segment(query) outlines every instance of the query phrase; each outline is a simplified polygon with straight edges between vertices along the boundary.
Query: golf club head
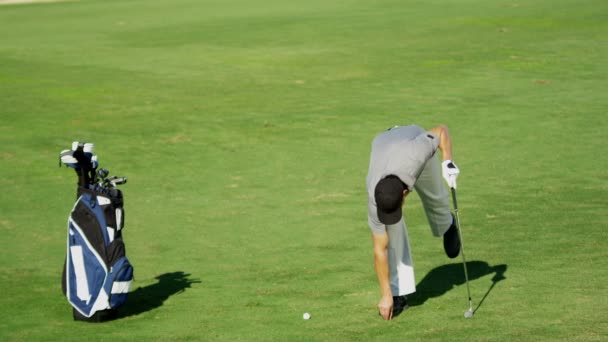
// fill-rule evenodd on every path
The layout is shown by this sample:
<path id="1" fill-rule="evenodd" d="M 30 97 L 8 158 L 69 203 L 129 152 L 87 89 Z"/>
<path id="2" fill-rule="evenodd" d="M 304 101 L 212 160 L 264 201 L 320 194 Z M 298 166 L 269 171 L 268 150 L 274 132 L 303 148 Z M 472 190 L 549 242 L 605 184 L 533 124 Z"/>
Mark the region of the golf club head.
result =
<path id="1" fill-rule="evenodd" d="M 109 181 L 112 185 L 113 186 L 124 184 L 127 182 L 127 178 L 125 177 L 115 177 L 115 176 L 110 179 L 109 180 Z"/>
<path id="2" fill-rule="evenodd" d="M 470 309 L 464 312 L 464 317 L 467 318 L 472 318 L 474 314 L 474 312 Z"/>
<path id="3" fill-rule="evenodd" d="M 97 177 L 102 181 L 106 179 L 109 174 L 109 171 L 107 169 L 103 168 L 99 168 L 97 171 Z"/>
<path id="4" fill-rule="evenodd" d="M 73 151 L 71 150 L 62 150 L 60 154 L 59 160 L 59 165 L 60 167 L 62 163 L 69 167 L 76 169 L 79 167 L 78 162 L 78 161 L 73 155 Z"/>

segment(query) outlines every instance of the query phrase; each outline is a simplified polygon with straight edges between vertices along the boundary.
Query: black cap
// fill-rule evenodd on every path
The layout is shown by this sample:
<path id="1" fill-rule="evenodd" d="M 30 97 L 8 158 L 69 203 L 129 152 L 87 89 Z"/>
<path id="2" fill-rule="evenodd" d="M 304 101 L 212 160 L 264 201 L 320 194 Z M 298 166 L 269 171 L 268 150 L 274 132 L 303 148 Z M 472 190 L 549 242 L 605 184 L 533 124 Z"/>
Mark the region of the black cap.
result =
<path id="1" fill-rule="evenodd" d="M 397 177 L 392 175 L 386 177 L 378 182 L 375 189 L 375 197 L 377 208 L 378 219 L 384 224 L 389 225 L 395 224 L 401 220 L 402 216 L 402 209 L 403 191 L 407 189 L 407 186 Z"/>

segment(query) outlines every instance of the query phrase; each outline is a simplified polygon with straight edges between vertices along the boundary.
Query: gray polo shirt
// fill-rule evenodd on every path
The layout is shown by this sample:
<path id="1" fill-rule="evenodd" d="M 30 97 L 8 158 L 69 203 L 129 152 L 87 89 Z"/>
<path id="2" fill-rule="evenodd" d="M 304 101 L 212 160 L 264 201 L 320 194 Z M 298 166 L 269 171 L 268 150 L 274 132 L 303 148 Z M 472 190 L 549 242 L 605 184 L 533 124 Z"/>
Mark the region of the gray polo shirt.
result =
<path id="1" fill-rule="evenodd" d="M 385 233 L 385 225 L 379 221 L 374 195 L 375 187 L 380 180 L 389 175 L 395 175 L 411 189 L 413 189 L 416 181 L 426 163 L 435 153 L 440 140 L 433 134 L 416 125 L 397 126 L 378 135 L 373 139 L 368 173 L 366 181 L 368 197 L 368 223 L 373 233 Z"/>

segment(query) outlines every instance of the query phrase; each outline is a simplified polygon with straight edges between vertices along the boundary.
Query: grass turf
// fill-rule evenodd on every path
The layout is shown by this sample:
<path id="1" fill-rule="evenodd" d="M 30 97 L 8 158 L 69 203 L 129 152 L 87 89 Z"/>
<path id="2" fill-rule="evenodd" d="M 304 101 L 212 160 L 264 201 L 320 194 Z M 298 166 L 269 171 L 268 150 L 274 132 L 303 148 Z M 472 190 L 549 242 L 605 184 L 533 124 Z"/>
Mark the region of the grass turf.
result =
<path id="1" fill-rule="evenodd" d="M 600 0 L 510 1 L 305 1 L 132 1 L 88 1 L 2 6 L 0 10 L 0 165 L 3 194 L 0 198 L 0 271 L 3 309 L 0 318 L 2 340 L 388 340 L 602 340 L 607 337 L 606 250 L 608 159 L 603 156 L 606 125 L 602 118 L 607 107 L 608 6 Z M 459 203 L 476 317 L 467 321 L 461 316 L 468 306 L 459 261 L 444 257 L 440 239 L 431 238 L 418 200 L 412 197 L 406 210 L 419 291 L 411 300 L 415 305 L 392 322 L 384 322 L 375 314 L 379 293 L 373 269 L 369 231 L 366 225 L 364 181 L 372 136 L 391 125 L 410 123 L 429 126 L 444 122 L 450 127 L 460 168 Z M 58 153 L 74 140 L 94 141 L 102 166 L 130 179 L 125 187 L 127 252 L 137 272 L 132 294 L 120 320 L 98 325 L 73 322 L 69 307 L 60 290 L 60 272 L 65 253 L 66 216 L 73 205 L 75 177 L 71 170 L 56 168 Z M 311 312 L 312 320 L 302 321 L 302 313 Z"/>

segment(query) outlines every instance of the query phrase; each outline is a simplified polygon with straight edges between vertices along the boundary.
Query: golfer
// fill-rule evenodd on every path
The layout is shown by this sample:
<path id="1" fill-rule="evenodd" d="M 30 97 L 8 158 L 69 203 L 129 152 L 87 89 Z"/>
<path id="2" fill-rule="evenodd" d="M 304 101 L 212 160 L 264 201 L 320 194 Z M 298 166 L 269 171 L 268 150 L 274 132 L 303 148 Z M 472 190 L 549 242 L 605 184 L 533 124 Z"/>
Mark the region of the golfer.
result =
<path id="1" fill-rule="evenodd" d="M 408 307 L 406 295 L 416 292 L 413 266 L 407 230 L 402 211 L 402 207 L 408 194 L 415 190 L 421 199 L 432 234 L 437 237 L 443 236 L 444 249 L 449 258 L 455 258 L 460 253 L 460 242 L 455 221 L 450 211 L 448 192 L 442 181 L 442 176 L 450 187 L 456 188 L 456 179 L 460 171 L 452 161 L 452 145 L 447 126 L 440 125 L 428 131 L 417 125 L 396 126 L 376 136 L 372 143 L 369 171 L 366 181 L 368 197 L 368 222 L 372 232 L 375 268 L 382 296 L 378 304 L 379 314 L 387 321 Z M 442 162 L 435 156 L 437 149 L 441 150 Z"/>

